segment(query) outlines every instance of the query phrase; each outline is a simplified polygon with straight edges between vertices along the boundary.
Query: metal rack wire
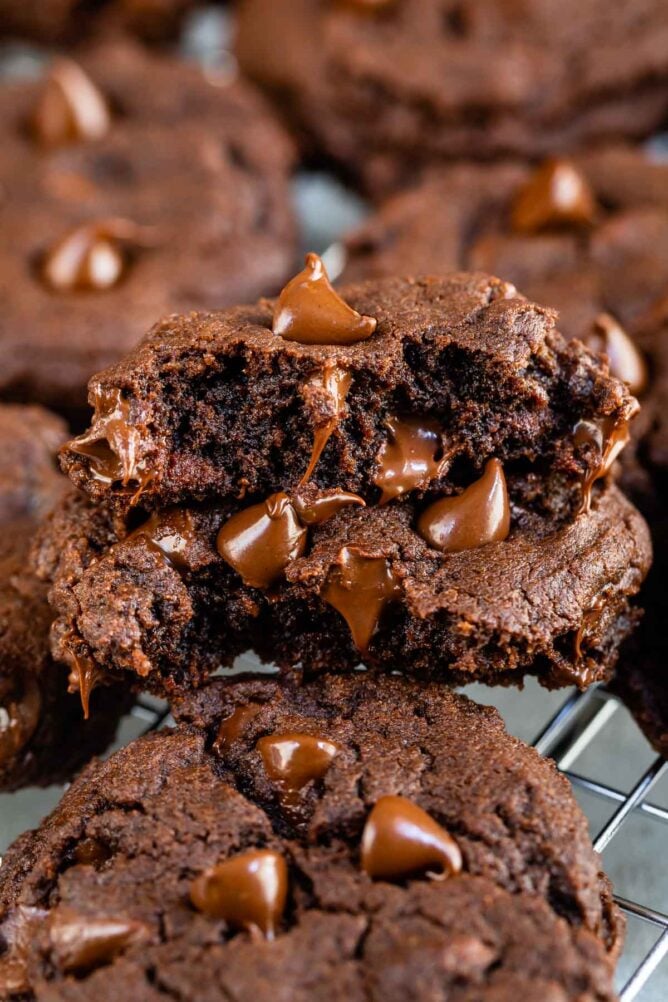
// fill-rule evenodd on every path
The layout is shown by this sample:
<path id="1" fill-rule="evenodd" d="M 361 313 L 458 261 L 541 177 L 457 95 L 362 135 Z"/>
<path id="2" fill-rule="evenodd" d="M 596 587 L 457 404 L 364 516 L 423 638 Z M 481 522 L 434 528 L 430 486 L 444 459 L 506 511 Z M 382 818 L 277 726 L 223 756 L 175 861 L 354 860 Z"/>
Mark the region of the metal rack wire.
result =
<path id="1" fill-rule="evenodd" d="M 579 774 L 570 767 L 590 745 L 620 707 L 618 698 L 602 687 L 593 687 L 585 692 L 570 694 L 531 743 L 540 754 L 551 757 L 576 789 L 580 789 L 604 801 L 613 809 L 612 814 L 594 837 L 595 848 L 601 853 L 620 834 L 634 812 L 640 812 L 663 824 L 668 823 L 668 809 L 651 802 L 648 798 L 659 780 L 668 770 L 668 762 L 659 755 L 626 793 L 614 787 Z M 621 1002 L 634 1002 L 668 952 L 668 914 L 654 909 L 643 903 L 616 895 L 615 899 L 624 913 L 655 931 L 655 940 L 636 965 L 620 991 Z M 144 733 L 169 723 L 169 710 L 149 697 L 141 697 L 131 713 L 146 723 Z"/>

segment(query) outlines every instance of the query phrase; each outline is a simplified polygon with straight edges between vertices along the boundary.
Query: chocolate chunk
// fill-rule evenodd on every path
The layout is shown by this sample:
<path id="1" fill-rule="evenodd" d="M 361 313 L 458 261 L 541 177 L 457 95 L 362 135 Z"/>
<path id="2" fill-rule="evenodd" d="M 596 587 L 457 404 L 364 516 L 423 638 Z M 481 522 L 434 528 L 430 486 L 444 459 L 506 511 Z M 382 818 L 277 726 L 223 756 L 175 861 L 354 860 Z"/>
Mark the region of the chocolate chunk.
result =
<path id="1" fill-rule="evenodd" d="M 628 443 L 630 438 L 629 421 L 610 418 L 602 418 L 595 420 L 580 420 L 574 428 L 574 440 L 577 446 L 592 447 L 598 457 L 598 462 L 584 479 L 582 489 L 582 499 L 580 512 L 587 512 L 591 505 L 592 489 L 595 482 L 607 475 L 616 459 Z"/>
<path id="2" fill-rule="evenodd" d="M 262 759 L 267 775 L 279 788 L 284 805 L 289 806 L 297 801 L 301 790 L 311 781 L 321 779 L 329 769 L 339 749 L 335 743 L 323 737 L 307 734 L 290 732 L 290 733 L 267 735 L 259 740 L 256 747 Z"/>
<path id="3" fill-rule="evenodd" d="M 258 850 L 241 854 L 218 864 L 199 876 L 193 881 L 190 892 L 192 901 L 196 908 L 210 917 L 224 919 L 233 929 L 258 929 L 269 941 L 274 938 L 285 908 L 288 889 L 288 872 L 284 857 L 272 850 Z"/>
<path id="4" fill-rule="evenodd" d="M 259 712 L 261 706 L 254 704 L 237 707 L 228 718 L 224 719 L 220 724 L 212 748 L 217 755 L 223 755 L 241 735 L 247 725 Z"/>
<path id="5" fill-rule="evenodd" d="M 370 338 L 376 329 L 377 320 L 369 316 L 363 316 L 347 304 L 332 287 L 322 260 L 316 254 L 310 253 L 306 256 L 306 267 L 285 286 L 276 303 L 273 318 L 273 331 L 285 339 L 306 344 L 350 344 Z"/>
<path id="6" fill-rule="evenodd" d="M 136 246 L 150 240 L 149 231 L 128 220 L 119 218 L 84 224 L 72 230 L 60 239 L 46 254 L 41 264 L 41 275 L 45 284 L 50 290 L 61 293 L 88 291 L 104 291 L 113 287 L 124 277 L 129 263 L 126 250 L 128 245 Z"/>
<path id="7" fill-rule="evenodd" d="M 497 459 L 488 460 L 481 478 L 467 488 L 459 495 L 442 499 L 428 506 L 418 518 L 417 526 L 420 534 L 431 546 L 445 553 L 454 553 L 483 546 L 489 543 L 505 540 L 510 532 L 510 511 L 508 493 L 502 465 Z"/>
<path id="8" fill-rule="evenodd" d="M 646 390 L 648 382 L 648 372 L 647 365 L 641 353 L 620 324 L 608 314 L 601 314 L 595 319 L 590 333 L 586 340 L 587 345 L 591 350 L 607 355 L 611 374 L 626 383 L 633 394 L 639 396 Z"/>
<path id="9" fill-rule="evenodd" d="M 588 181 L 571 161 L 550 159 L 543 164 L 517 195 L 512 208 L 511 224 L 516 231 L 532 233 L 553 228 L 590 226 L 594 221 L 596 214 L 596 201 Z"/>
<path id="10" fill-rule="evenodd" d="M 243 509 L 223 524 L 217 537 L 217 546 L 220 556 L 238 572 L 246 584 L 253 587 L 266 589 L 281 578 L 288 564 L 304 553 L 307 540 L 307 530 L 301 523 L 287 493 L 280 492 L 268 498 L 265 502 Z"/>
<path id="11" fill-rule="evenodd" d="M 108 107 L 104 97 L 82 68 L 70 60 L 58 59 L 51 68 L 44 84 L 31 120 L 32 131 L 39 143 L 46 147 L 54 147 L 70 143 L 99 140 L 108 132 L 111 123 Z"/>
<path id="12" fill-rule="evenodd" d="M 382 489 L 380 504 L 426 485 L 440 474 L 446 460 L 443 455 L 442 430 L 438 422 L 432 419 L 390 417 L 387 422 L 390 438 L 383 445 L 378 457 L 378 469 L 373 482 Z"/>
<path id="13" fill-rule="evenodd" d="M 365 507 L 365 501 L 358 495 L 345 491 L 333 490 L 306 495 L 297 491 L 292 493 L 292 502 L 301 522 L 307 526 L 321 524 L 332 517 L 343 508 L 351 505 Z"/>
<path id="14" fill-rule="evenodd" d="M 143 923 L 131 919 L 111 917 L 107 918 L 93 917 L 81 914 L 63 904 L 51 912 L 48 922 L 49 937 L 53 962 L 65 973 L 86 971 L 109 962 L 130 945 L 134 945 L 147 939 L 149 931 Z"/>
<path id="15" fill-rule="evenodd" d="M 89 431 L 70 442 L 68 448 L 78 455 L 85 456 L 90 462 L 91 474 L 100 482 L 109 484 L 119 481 L 126 488 L 133 480 L 144 484 L 151 477 L 152 471 L 144 469 L 144 463 L 138 460 L 137 455 L 141 441 L 141 427 L 130 421 L 130 405 L 120 390 L 109 391 L 97 386 L 93 390 L 93 401 L 95 409 L 92 427 Z"/>
<path id="16" fill-rule="evenodd" d="M 368 818 L 363 832 L 361 848 L 361 866 L 374 879 L 403 879 L 423 872 L 431 879 L 441 879 L 458 874 L 462 868 L 461 852 L 456 842 L 443 827 L 421 808 L 405 797 L 397 796 L 384 796 L 377 801 Z"/>
<path id="17" fill-rule="evenodd" d="M 190 565 L 187 556 L 188 549 L 196 542 L 196 533 L 191 513 L 186 509 L 174 508 L 151 514 L 146 522 L 137 528 L 128 538 L 145 541 L 153 549 L 163 556 L 180 572 L 186 571 Z"/>
<path id="18" fill-rule="evenodd" d="M 322 598 L 340 612 L 348 624 L 356 647 L 363 653 L 367 650 L 370 640 L 378 626 L 382 614 L 387 605 L 401 595 L 401 584 L 386 558 L 369 555 L 357 546 L 344 546 L 339 553 L 321 592 Z"/>

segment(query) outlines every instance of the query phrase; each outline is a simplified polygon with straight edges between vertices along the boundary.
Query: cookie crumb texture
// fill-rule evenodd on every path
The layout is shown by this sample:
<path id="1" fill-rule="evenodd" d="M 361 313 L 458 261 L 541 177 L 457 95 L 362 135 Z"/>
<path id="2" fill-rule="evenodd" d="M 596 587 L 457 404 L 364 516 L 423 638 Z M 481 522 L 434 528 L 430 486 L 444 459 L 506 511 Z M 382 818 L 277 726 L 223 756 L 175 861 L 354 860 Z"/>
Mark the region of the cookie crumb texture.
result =
<path id="1" fill-rule="evenodd" d="M 587 685 L 608 675 L 637 614 L 631 604 L 650 563 L 649 539 L 642 518 L 608 482 L 608 471 L 627 437 L 636 402 L 600 359 L 556 333 L 552 313 L 529 303 L 505 283 L 476 274 L 412 280 L 389 279 L 334 292 L 312 254 L 305 269 L 273 303 L 170 321 L 158 327 L 130 358 L 92 381 L 92 397 L 98 404 L 92 428 L 66 447 L 62 464 L 92 500 L 75 499 L 56 515 L 37 550 L 40 577 L 52 584 L 55 653 L 67 662 L 89 660 L 102 671 L 125 671 L 156 692 L 178 692 L 249 648 L 284 668 L 300 664 L 310 671 L 354 668 L 359 661 L 455 683 L 479 679 L 507 684 L 533 673 L 547 686 Z M 334 344 L 313 343 L 324 315 Z M 290 341 L 274 330 L 287 318 Z"/>
<path id="2" fill-rule="evenodd" d="M 199 67 L 171 56 L 151 54 L 130 42 L 116 41 L 87 46 L 76 52 L 77 63 L 57 59 L 41 80 L 6 84 L 0 99 L 6 155 L 0 166 L 3 193 L 0 250 L 0 292 L 4 305 L 0 328 L 0 393 L 6 399 L 39 401 L 59 410 L 84 412 L 86 383 L 93 373 L 121 358 L 136 345 L 156 319 L 176 311 L 218 308 L 278 291 L 293 265 L 296 235 L 288 188 L 294 148 L 258 93 L 242 81 L 208 78 Z"/>
<path id="3" fill-rule="evenodd" d="M 362 181 L 373 198 L 415 175 L 416 166 L 468 156 L 479 159 L 511 154 L 534 157 L 577 147 L 588 140 L 646 136 L 663 123 L 668 105 L 666 40 L 668 14 L 661 0 L 624 0 L 613 7 L 601 0 L 581 4 L 574 0 L 529 0 L 520 4 L 500 4 L 493 0 L 390 0 L 379 4 L 355 0 L 242 0 L 236 51 L 244 71 L 267 89 L 294 122 L 306 145 L 333 159 Z"/>
<path id="4" fill-rule="evenodd" d="M 618 915 L 587 838 L 585 821 L 557 770 L 504 732 L 499 716 L 463 698 L 396 680 L 332 680 L 324 688 L 280 689 L 271 684 L 214 685 L 201 694 L 199 705 L 180 708 L 192 723 L 136 741 L 104 763 L 92 763 L 40 828 L 21 837 L 7 853 L 0 873 L 1 971 L 6 997 L 42 1000 L 157 999 L 336 999 L 506 999 L 520 991 L 530 1000 L 612 1001 L 611 964 L 621 942 Z M 396 880 L 372 879 L 361 864 L 360 845 L 373 806 L 389 792 L 430 816 L 461 848 L 462 873 L 437 881 L 420 872 Z M 209 884 L 227 861 L 235 862 L 235 881 L 251 859 L 284 865 L 286 895 L 271 936 L 208 913 L 214 903 Z M 289 731 L 334 742 L 338 750 L 323 776 L 303 785 L 296 810 L 284 804 L 280 785 L 268 778 L 257 742 Z M 258 712 L 230 735 L 230 715 L 252 704 Z M 230 738 L 224 755 L 211 750 L 222 723 Z"/>

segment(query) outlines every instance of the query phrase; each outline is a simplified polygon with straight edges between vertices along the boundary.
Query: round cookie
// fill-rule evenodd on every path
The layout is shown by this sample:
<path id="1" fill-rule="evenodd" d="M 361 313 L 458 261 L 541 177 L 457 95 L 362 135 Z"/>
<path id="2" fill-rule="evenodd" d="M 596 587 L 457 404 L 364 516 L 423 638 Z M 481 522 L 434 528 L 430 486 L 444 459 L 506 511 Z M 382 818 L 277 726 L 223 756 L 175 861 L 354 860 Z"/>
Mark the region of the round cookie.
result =
<path id="1" fill-rule="evenodd" d="M 340 163 L 374 197 L 411 179 L 422 165 L 465 157 L 482 159 L 512 154 L 533 157 L 574 148 L 587 140 L 647 136 L 664 121 L 668 104 L 666 42 L 668 15 L 662 0 L 622 0 L 612 8 L 602 0 L 582 4 L 574 0 L 531 0 L 501 4 L 494 0 L 467 0 L 445 3 L 432 0 L 245 0 L 240 4 L 237 54 L 245 71 L 270 91 L 304 136 L 308 147 Z"/>
<path id="2" fill-rule="evenodd" d="M 0 874 L 0 919 L 5 951 L 0 957 L 0 976 L 9 995 L 23 992 L 36 1000 L 131 998 L 151 1002 L 167 993 L 183 999 L 322 999 L 399 1000 L 410 990 L 415 999 L 505 999 L 519 989 L 531 1000 L 612 1000 L 611 967 L 602 939 L 614 953 L 620 945 L 617 913 L 586 835 L 586 824 L 565 783 L 553 767 L 505 734 L 499 716 L 460 697 L 391 680 L 333 680 L 323 688 L 279 692 L 274 685 L 213 686 L 187 714 L 198 723 L 138 740 L 103 763 L 91 764 L 40 828 L 21 837 L 7 853 Z M 250 751 L 245 792 L 229 722 L 237 700 L 266 703 L 236 737 L 249 747 L 289 727 L 337 747 L 320 779 L 307 778 L 299 796 L 304 805 L 291 815 L 260 775 L 256 752 Z M 417 864 L 421 849 L 407 838 L 402 873 L 383 874 L 382 837 L 396 837 L 386 824 L 406 813 L 451 854 Z M 374 722 L 382 721 L 393 755 L 380 756 Z M 230 743 L 215 742 L 222 716 Z M 399 753 L 392 739 L 401 732 L 404 742 Z"/>
<path id="3" fill-rule="evenodd" d="M 29 784 L 45 785 L 67 779 L 92 755 L 103 750 L 113 738 L 120 715 L 131 705 L 131 696 L 119 686 L 103 687 L 93 698 L 91 720 L 83 722 L 79 697 L 67 693 L 68 668 L 54 663 L 49 653 L 49 632 L 53 616 L 46 600 L 46 588 L 29 570 L 29 552 L 35 536 L 37 523 L 68 490 L 67 481 L 56 472 L 55 450 L 66 434 L 65 426 L 58 418 L 36 407 L 16 406 L 0 407 L 0 664 L 0 790 L 11 790 Z"/>
<path id="4" fill-rule="evenodd" d="M 293 263 L 295 227 L 288 194 L 293 148 L 257 94 L 245 83 L 217 77 L 174 58 L 153 56 L 127 43 L 111 43 L 79 52 L 79 64 L 58 60 L 43 81 L 7 85 L 0 96 L 6 157 L 0 168 L 3 197 L 0 203 L 0 291 L 5 307 L 0 325 L 0 393 L 7 398 L 42 401 L 62 410 L 80 410 L 85 405 L 85 385 L 91 374 L 126 354 L 156 319 L 173 311 L 219 307 L 277 290 Z"/>
<path id="5" fill-rule="evenodd" d="M 194 0 L 106 0 L 83 6 L 75 0 L 0 0 L 0 38 L 16 37 L 49 44 L 73 42 L 92 32 L 101 32 L 120 29 L 136 35 L 149 42 L 162 42 L 175 37 L 186 13 L 194 4 Z"/>

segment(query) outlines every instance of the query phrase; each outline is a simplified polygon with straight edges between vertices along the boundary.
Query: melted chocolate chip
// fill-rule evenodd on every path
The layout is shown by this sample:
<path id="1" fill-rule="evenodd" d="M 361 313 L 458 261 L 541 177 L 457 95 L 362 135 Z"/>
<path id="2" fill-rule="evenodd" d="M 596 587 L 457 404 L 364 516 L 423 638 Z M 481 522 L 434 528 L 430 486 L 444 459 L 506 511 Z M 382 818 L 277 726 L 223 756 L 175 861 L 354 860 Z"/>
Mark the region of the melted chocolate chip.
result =
<path id="1" fill-rule="evenodd" d="M 91 141 L 99 139 L 108 132 L 110 125 L 110 115 L 106 102 L 96 86 L 78 65 L 68 60 L 59 59 L 53 65 L 46 79 L 31 121 L 31 129 L 36 140 L 45 147 L 53 147 L 81 141 Z"/>
<path id="2" fill-rule="evenodd" d="M 101 292 L 114 287 L 128 271 L 129 259 L 125 249 L 131 245 L 149 246 L 153 239 L 148 228 L 139 227 L 131 221 L 119 218 L 111 218 L 81 225 L 67 233 L 49 249 L 42 260 L 40 272 L 43 283 L 52 291 L 60 293 L 85 292 Z"/>
<path id="3" fill-rule="evenodd" d="M 276 852 L 268 850 L 255 850 L 238 855 L 207 870 L 193 881 L 190 894 L 193 905 L 208 917 L 225 920 L 232 928 L 249 930 L 257 929 L 268 939 L 274 939 L 276 928 L 284 912 L 288 887 L 288 873 L 284 858 Z"/>
<path id="4" fill-rule="evenodd" d="M 311 455 L 306 471 L 301 480 L 302 484 L 307 482 L 312 475 L 323 451 L 332 434 L 340 421 L 346 397 L 352 381 L 351 375 L 329 359 L 320 377 L 310 381 L 310 386 L 320 384 L 332 403 L 334 415 L 322 425 L 316 428 Z"/>
<path id="5" fill-rule="evenodd" d="M 384 796 L 377 801 L 368 818 L 362 835 L 361 852 L 361 864 L 365 872 L 374 879 L 396 880 L 423 873 L 432 879 L 440 880 L 459 873 L 462 868 L 462 856 L 458 845 L 446 830 L 416 804 L 402 796 Z"/>
<path id="6" fill-rule="evenodd" d="M 299 733 L 288 733 L 276 735 L 265 736 L 258 741 L 256 747 L 262 759 L 267 776 L 278 786 L 284 806 L 290 807 L 298 804 L 300 791 L 311 781 L 321 779 L 329 769 L 339 749 L 335 743 L 322 737 Z"/>
<path id="7" fill-rule="evenodd" d="M 444 498 L 428 506 L 420 516 L 417 523 L 418 532 L 430 546 L 446 554 L 479 547 L 489 543 L 506 539 L 510 530 L 510 509 L 505 479 L 501 463 L 494 458 L 487 463 L 482 477 L 467 488 L 459 495 Z"/>
<path id="8" fill-rule="evenodd" d="M 306 255 L 306 267 L 284 287 L 276 303 L 273 320 L 273 331 L 284 339 L 309 344 L 349 344 L 368 339 L 375 331 L 377 324 L 375 318 L 363 316 L 346 304 L 331 285 L 324 264 L 318 255 L 311 253 Z"/>
<path id="9" fill-rule="evenodd" d="M 111 858 L 111 851 L 106 844 L 95 838 L 88 837 L 81 840 L 77 845 L 74 851 L 74 859 L 77 864 L 96 867 L 100 866 Z"/>
<path id="10" fill-rule="evenodd" d="M 89 711 L 90 697 L 97 684 L 104 678 L 104 672 L 97 668 L 93 661 L 86 657 L 70 651 L 73 664 L 68 679 L 68 692 L 72 694 L 79 692 L 85 720 L 89 718 Z"/>
<path id="11" fill-rule="evenodd" d="M 512 208 L 511 221 L 513 229 L 522 233 L 531 233 L 549 229 L 578 228 L 592 224 L 596 216 L 596 201 L 590 185 L 574 164 L 567 160 L 550 159 L 541 166 L 518 193 Z"/>
<path id="12" fill-rule="evenodd" d="M 359 496 L 350 492 L 335 489 L 323 492 L 319 492 L 313 496 L 308 498 L 300 495 L 298 491 L 293 494 L 292 502 L 301 522 L 308 526 L 322 523 L 328 520 L 343 508 L 352 505 L 365 507 L 365 501 Z"/>
<path id="13" fill-rule="evenodd" d="M 601 314 L 595 321 L 585 343 L 593 351 L 607 355 L 611 374 L 627 384 L 634 395 L 639 395 L 647 388 L 648 372 L 644 358 L 628 335 L 617 321 L 608 314 Z"/>
<path id="14" fill-rule="evenodd" d="M 230 716 L 221 722 L 215 739 L 212 745 L 213 752 L 218 755 L 223 755 L 239 738 L 245 729 L 246 725 L 259 713 L 261 705 L 252 703 L 247 705 L 237 707 Z"/>
<path id="15" fill-rule="evenodd" d="M 61 905 L 52 911 L 48 921 L 52 960 L 63 972 L 83 972 L 107 963 L 130 946 L 146 941 L 149 937 L 149 929 L 144 923 L 120 917 L 97 917 L 81 914 L 66 906 Z"/>
<path id="16" fill-rule="evenodd" d="M 20 693 L 11 692 L 5 695 L 0 691 L 0 764 L 11 760 L 28 742 L 35 732 L 40 719 L 42 703 L 40 688 L 35 678 L 26 673 L 21 681 L 22 689 Z"/>
<path id="17" fill-rule="evenodd" d="M 70 450 L 89 459 L 91 476 L 107 485 L 119 480 L 125 487 L 133 480 L 145 485 L 153 475 L 151 471 L 146 471 L 138 459 L 138 453 L 142 432 L 141 428 L 130 421 L 130 403 L 123 397 L 121 389 L 106 390 L 96 385 L 93 390 L 95 411 L 91 429 L 68 444 Z"/>
<path id="18" fill-rule="evenodd" d="M 437 421 L 430 419 L 403 418 L 391 417 L 387 422 L 391 437 L 383 444 L 378 457 L 378 469 L 373 481 L 382 491 L 380 500 L 381 504 L 426 485 L 439 474 L 444 464 L 441 429 Z"/>
<path id="19" fill-rule="evenodd" d="M 595 632 L 602 618 L 606 605 L 608 595 L 607 589 L 603 589 L 593 600 L 589 608 L 583 614 L 581 623 L 576 633 L 574 641 L 574 651 L 576 660 L 579 661 L 583 655 L 583 651 L 582 647 L 584 640 Z"/>
<path id="20" fill-rule="evenodd" d="M 280 492 L 271 496 L 265 501 L 243 510 L 230 517 L 222 526 L 217 537 L 217 548 L 220 556 L 238 572 L 246 585 L 264 589 L 268 588 L 282 577 L 287 566 L 305 552 L 308 531 L 302 524 L 287 494 Z"/>
<path id="21" fill-rule="evenodd" d="M 338 611 L 345 619 L 350 629 L 354 643 L 361 653 L 366 652 L 384 609 L 393 600 L 397 599 L 401 593 L 401 584 L 387 558 L 368 556 L 357 546 L 346 546 L 340 551 L 321 592 L 321 597 Z"/>
<path id="22" fill-rule="evenodd" d="M 128 537 L 128 541 L 142 539 L 150 548 L 159 553 L 181 574 L 190 567 L 186 554 L 188 550 L 196 541 L 195 529 L 191 514 L 188 510 L 177 507 L 154 513 Z"/>
<path id="23" fill-rule="evenodd" d="M 575 445 L 592 447 L 599 453 L 599 463 L 584 477 L 582 500 L 579 513 L 588 512 L 591 506 L 592 490 L 596 481 L 606 476 L 614 462 L 630 439 L 628 420 L 609 417 L 591 420 L 582 420 L 575 424 L 574 433 Z"/>

